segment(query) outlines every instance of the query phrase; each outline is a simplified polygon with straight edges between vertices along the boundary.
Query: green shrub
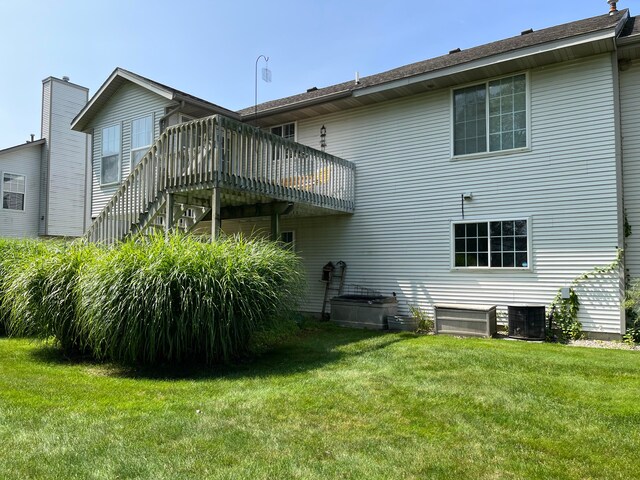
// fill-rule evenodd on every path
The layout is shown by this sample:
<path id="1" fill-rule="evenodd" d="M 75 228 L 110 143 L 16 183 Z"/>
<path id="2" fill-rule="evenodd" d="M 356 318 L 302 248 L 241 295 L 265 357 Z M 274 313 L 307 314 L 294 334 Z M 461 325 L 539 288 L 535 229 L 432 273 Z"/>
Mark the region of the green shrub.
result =
<path id="1" fill-rule="evenodd" d="M 408 306 L 411 316 L 416 319 L 418 332 L 428 333 L 434 330 L 434 321 L 432 316 L 418 306 L 412 305 Z"/>
<path id="2" fill-rule="evenodd" d="M 251 335 L 267 329 L 296 306 L 301 292 L 302 279 L 300 262 L 295 255 L 273 243 L 235 238 L 209 243 L 193 237 L 176 234 L 168 237 L 161 235 L 131 239 L 108 251 L 81 269 L 79 286 L 80 320 L 87 343 L 96 357 L 129 362 L 152 363 L 167 361 L 197 360 L 212 363 L 229 360 L 248 351 Z"/>
<path id="3" fill-rule="evenodd" d="M 562 298 L 562 288 L 558 291 L 548 310 L 553 320 L 557 335 L 557 340 L 561 342 L 566 342 L 570 340 L 576 340 L 583 337 L 582 324 L 578 319 L 578 315 L 580 304 L 578 296 L 573 288 L 569 288 L 569 298 Z M 548 332 L 549 336 L 552 333 Z"/>
<path id="4" fill-rule="evenodd" d="M 626 324 L 626 332 L 623 338 L 628 343 L 640 343 L 640 280 L 635 280 L 630 284 L 626 290 L 625 304 Z"/>

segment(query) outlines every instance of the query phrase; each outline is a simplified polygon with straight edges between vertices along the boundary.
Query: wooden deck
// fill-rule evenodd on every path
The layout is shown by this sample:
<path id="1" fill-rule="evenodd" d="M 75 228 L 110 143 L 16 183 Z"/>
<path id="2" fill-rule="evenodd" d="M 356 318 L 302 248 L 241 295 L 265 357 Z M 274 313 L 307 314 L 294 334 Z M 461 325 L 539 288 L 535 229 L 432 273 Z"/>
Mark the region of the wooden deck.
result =
<path id="1" fill-rule="evenodd" d="M 91 241 L 109 243 L 120 240 L 131 234 L 161 225 L 168 229 L 178 227 L 188 231 L 208 215 L 213 219 L 212 235 L 218 233 L 220 218 L 233 218 L 234 213 L 238 216 L 248 216 L 252 212 L 277 216 L 294 204 L 299 212 L 310 214 L 352 213 L 355 208 L 355 166 L 351 162 L 285 139 L 223 116 L 216 115 L 171 127 L 162 134 L 114 195 L 86 233 L 86 237 Z"/>

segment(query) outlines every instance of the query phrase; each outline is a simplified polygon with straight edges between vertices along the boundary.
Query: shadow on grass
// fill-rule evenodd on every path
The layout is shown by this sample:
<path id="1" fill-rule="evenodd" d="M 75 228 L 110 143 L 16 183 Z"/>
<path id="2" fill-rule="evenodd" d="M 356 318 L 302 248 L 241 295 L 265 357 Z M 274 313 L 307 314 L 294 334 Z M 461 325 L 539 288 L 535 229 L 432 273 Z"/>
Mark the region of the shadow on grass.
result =
<path id="1" fill-rule="evenodd" d="M 326 323 L 313 322 L 304 326 L 296 334 L 259 354 L 239 359 L 230 364 L 209 366 L 201 363 L 169 363 L 151 366 L 141 365 L 129 365 L 111 362 L 101 362 L 88 355 L 68 355 L 54 345 L 42 344 L 30 352 L 33 359 L 39 362 L 60 365 L 76 365 L 97 367 L 106 376 L 137 379 L 171 380 L 199 380 L 231 378 L 255 378 L 286 375 L 308 371 L 351 357 L 386 348 L 394 343 L 413 338 L 414 334 L 389 334 L 379 331 L 342 328 Z"/>

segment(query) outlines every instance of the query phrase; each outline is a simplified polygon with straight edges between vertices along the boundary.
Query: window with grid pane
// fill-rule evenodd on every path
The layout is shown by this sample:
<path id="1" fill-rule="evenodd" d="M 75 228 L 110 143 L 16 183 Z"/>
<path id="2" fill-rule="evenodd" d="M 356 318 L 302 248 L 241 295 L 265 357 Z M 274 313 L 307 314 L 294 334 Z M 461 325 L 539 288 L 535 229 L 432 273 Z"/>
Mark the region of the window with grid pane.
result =
<path id="1" fill-rule="evenodd" d="M 280 125 L 271 128 L 271 133 L 275 135 L 279 136 L 285 139 L 295 141 L 295 123 L 289 123 L 287 124 Z"/>
<path id="2" fill-rule="evenodd" d="M 120 125 L 115 125 L 102 129 L 101 181 L 102 185 L 112 184 L 120 181 L 120 158 L 121 136 L 121 130 Z"/>
<path id="3" fill-rule="evenodd" d="M 25 203 L 26 177 L 22 175 L 7 173 L 3 173 L 2 192 L 2 209 L 24 211 Z"/>
<path id="4" fill-rule="evenodd" d="M 528 253 L 528 222 L 525 218 L 516 220 L 454 223 L 454 267 L 520 268 L 528 268 L 529 264 Z"/>
<path id="5" fill-rule="evenodd" d="M 131 121 L 131 168 L 135 167 L 150 148 L 152 142 L 153 132 L 153 126 L 152 115 L 142 118 Z"/>
<path id="6" fill-rule="evenodd" d="M 280 126 L 271 127 L 270 132 L 273 134 L 283 138 L 287 140 L 295 141 L 295 123 L 287 123 L 289 124 L 278 125 Z M 284 158 L 290 158 L 290 152 L 288 148 L 282 145 L 273 145 L 273 157 L 278 160 Z"/>
<path id="7" fill-rule="evenodd" d="M 525 74 L 521 74 L 487 82 L 482 84 L 455 90 L 453 96 L 454 134 L 454 155 L 464 155 L 507 150 L 527 147 L 527 83 Z"/>

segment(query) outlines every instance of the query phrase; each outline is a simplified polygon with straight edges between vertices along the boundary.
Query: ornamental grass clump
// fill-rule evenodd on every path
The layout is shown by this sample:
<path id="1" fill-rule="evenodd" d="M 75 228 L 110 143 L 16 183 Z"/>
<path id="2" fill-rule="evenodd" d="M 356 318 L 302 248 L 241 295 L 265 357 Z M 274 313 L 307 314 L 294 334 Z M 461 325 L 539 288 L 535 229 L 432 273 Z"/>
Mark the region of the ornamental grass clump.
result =
<path id="1" fill-rule="evenodd" d="M 0 334 L 7 334 L 8 327 L 13 309 L 21 306 L 24 292 L 19 288 L 20 276 L 30 269 L 31 264 L 47 251 L 47 245 L 40 241 L 28 239 L 16 239 L 0 238 Z"/>
<path id="2" fill-rule="evenodd" d="M 87 344 L 96 357 L 126 362 L 153 363 L 168 361 L 204 361 L 208 363 L 227 361 L 246 352 L 252 335 L 271 326 L 277 319 L 295 307 L 301 292 L 302 278 L 300 262 L 294 254 L 272 243 L 236 237 L 211 243 L 189 236 L 175 234 L 170 236 L 156 235 L 131 239 L 97 257 L 81 270 L 79 283 L 80 321 Z"/>
<path id="3" fill-rule="evenodd" d="M 77 310 L 77 287 L 80 271 L 87 263 L 99 258 L 102 250 L 95 245 L 78 242 L 74 243 L 56 242 L 39 242 L 37 247 L 22 258 L 22 264 L 18 264 L 9 274 L 7 291 L 10 295 L 10 306 L 8 328 L 9 333 L 16 336 L 34 336 L 44 339 L 53 338 L 67 352 L 85 352 L 86 345 Z"/>

